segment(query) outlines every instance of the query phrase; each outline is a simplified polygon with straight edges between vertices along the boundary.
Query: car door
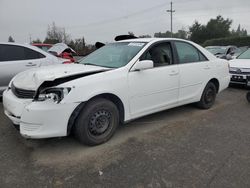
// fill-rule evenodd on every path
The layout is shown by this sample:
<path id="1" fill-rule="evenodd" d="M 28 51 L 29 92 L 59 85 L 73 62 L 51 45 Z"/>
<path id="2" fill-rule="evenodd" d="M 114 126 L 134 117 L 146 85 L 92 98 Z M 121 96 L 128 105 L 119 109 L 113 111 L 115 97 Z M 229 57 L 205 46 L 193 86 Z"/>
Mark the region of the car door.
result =
<path id="1" fill-rule="evenodd" d="M 210 77 L 212 69 L 213 69 L 213 64 L 194 46 L 189 43 L 180 41 L 175 41 L 175 45 L 178 56 L 179 69 L 180 75 L 180 84 L 179 99 L 179 103 L 184 103 L 193 102 L 198 99 L 197 98 L 202 90 L 204 89 L 204 82 L 207 82 Z"/>
<path id="2" fill-rule="evenodd" d="M 178 66 L 175 62 L 173 54 L 172 46 L 170 42 L 162 42 L 152 46 L 141 56 L 139 60 L 152 60 L 154 64 L 154 68 L 150 69 L 138 71 L 131 71 L 128 73 L 129 95 L 130 111 L 132 119 L 133 118 L 148 114 L 162 110 L 177 103 L 178 98 L 179 84 L 179 71 Z"/>
<path id="3" fill-rule="evenodd" d="M 42 61 L 40 60 L 45 58 L 45 56 L 44 55 L 31 49 L 27 48 L 23 46 L 4 44 L 0 44 L 0 89 L 2 90 L 7 87 L 8 84 L 13 77 L 18 73 L 27 70 L 27 69 L 36 67 L 40 66 L 40 65 Z"/>

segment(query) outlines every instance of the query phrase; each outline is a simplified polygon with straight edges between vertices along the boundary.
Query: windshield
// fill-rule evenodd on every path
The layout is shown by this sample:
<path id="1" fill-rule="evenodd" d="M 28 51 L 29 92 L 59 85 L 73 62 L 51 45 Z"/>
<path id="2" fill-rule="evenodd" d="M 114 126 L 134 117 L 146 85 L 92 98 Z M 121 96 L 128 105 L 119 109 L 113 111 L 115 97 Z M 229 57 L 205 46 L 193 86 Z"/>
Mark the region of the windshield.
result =
<path id="1" fill-rule="evenodd" d="M 241 48 L 236 48 L 233 55 L 236 57 L 238 56 L 246 50 L 247 49 Z"/>
<path id="2" fill-rule="evenodd" d="M 237 59 L 250 59 L 250 49 L 247 50 L 237 57 Z"/>
<path id="3" fill-rule="evenodd" d="M 146 43 L 142 42 L 121 42 L 117 43 L 114 43 L 108 44 L 92 53 L 85 58 L 79 61 L 80 64 L 85 64 L 99 66 L 113 68 L 118 68 L 124 66 L 144 47 Z"/>
<path id="4" fill-rule="evenodd" d="M 206 49 L 211 52 L 211 53 L 215 55 L 220 54 L 224 54 L 225 53 L 227 48 L 225 47 L 207 47 Z"/>

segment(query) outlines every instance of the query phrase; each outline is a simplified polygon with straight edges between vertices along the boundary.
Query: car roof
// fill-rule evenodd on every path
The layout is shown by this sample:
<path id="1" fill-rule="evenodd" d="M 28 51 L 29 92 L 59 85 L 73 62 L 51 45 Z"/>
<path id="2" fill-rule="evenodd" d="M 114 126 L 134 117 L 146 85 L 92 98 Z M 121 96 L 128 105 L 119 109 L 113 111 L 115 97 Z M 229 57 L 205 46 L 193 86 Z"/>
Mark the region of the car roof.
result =
<path id="1" fill-rule="evenodd" d="M 164 41 L 168 40 L 169 41 L 187 41 L 187 40 L 176 38 L 137 38 L 135 39 L 130 39 L 118 41 L 119 42 L 148 42 L 146 43 L 151 42 Z"/>
<path id="2" fill-rule="evenodd" d="M 15 42 L 0 42 L 0 44 L 13 45 L 26 46 L 30 44 L 23 44 Z"/>
<path id="3" fill-rule="evenodd" d="M 160 41 L 158 42 L 163 41 L 178 41 L 185 42 L 191 44 L 197 48 L 210 60 L 216 59 L 216 57 L 199 45 L 191 41 L 183 39 L 175 38 L 138 38 L 134 39 L 131 39 L 118 41 L 118 43 L 121 42 L 144 42 L 149 43 L 150 46 L 150 43 L 154 43 Z"/>
<path id="4" fill-rule="evenodd" d="M 35 49 L 37 49 L 37 47 L 36 47 L 31 44 L 27 44 L 29 43 L 24 44 L 13 42 L 0 42 L 0 44 L 8 45 L 21 46 L 30 48 Z"/>

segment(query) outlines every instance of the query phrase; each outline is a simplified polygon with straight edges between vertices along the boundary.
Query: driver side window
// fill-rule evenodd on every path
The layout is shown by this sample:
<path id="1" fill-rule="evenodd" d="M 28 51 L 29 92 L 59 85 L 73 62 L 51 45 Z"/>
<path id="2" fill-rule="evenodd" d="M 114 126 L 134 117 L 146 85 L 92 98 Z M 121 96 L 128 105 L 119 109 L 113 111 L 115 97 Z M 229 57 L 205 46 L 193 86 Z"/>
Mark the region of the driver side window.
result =
<path id="1" fill-rule="evenodd" d="M 141 56 L 140 60 L 152 60 L 154 64 L 154 67 L 164 66 L 173 64 L 173 57 L 172 53 L 171 44 L 169 43 L 159 43 L 161 44 L 157 44 L 152 47 Z"/>

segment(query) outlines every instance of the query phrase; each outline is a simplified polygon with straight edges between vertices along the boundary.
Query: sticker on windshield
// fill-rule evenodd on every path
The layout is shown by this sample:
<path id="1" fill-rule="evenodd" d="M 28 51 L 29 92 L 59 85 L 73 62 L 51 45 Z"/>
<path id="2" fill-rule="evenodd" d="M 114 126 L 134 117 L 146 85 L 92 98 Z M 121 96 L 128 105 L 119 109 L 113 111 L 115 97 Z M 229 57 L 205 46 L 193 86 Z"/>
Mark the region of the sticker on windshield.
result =
<path id="1" fill-rule="evenodd" d="M 138 43 L 132 42 L 128 44 L 128 46 L 132 46 L 141 47 L 145 44 L 143 43 Z"/>

